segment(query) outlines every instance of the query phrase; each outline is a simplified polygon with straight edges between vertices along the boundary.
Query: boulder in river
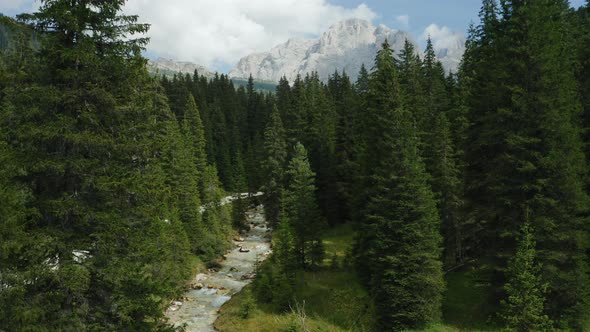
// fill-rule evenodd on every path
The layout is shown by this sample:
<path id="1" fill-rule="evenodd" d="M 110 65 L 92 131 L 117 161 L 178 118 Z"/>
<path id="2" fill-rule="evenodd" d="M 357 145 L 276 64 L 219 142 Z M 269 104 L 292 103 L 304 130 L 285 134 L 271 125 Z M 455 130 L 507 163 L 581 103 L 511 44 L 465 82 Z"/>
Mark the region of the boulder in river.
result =
<path id="1" fill-rule="evenodd" d="M 244 242 L 244 238 L 242 237 L 234 237 L 233 240 L 237 242 Z"/>
<path id="2" fill-rule="evenodd" d="M 223 289 L 218 289 L 216 293 L 216 294 L 221 295 L 225 295 L 225 294 L 229 293 L 229 289 L 221 288 Z"/>
<path id="3" fill-rule="evenodd" d="M 246 249 L 242 247 L 240 247 L 239 252 L 243 253 L 247 253 L 250 252 L 250 249 Z"/>
<path id="4" fill-rule="evenodd" d="M 223 290 L 227 289 L 226 288 L 222 286 L 219 286 L 215 284 L 209 284 L 208 283 L 207 288 L 212 289 Z"/>
<path id="5" fill-rule="evenodd" d="M 202 289 L 204 287 L 203 283 L 199 282 L 195 282 L 197 283 L 191 283 L 190 288 L 196 290 Z"/>
<path id="6" fill-rule="evenodd" d="M 254 279 L 256 275 L 255 273 L 249 273 L 242 275 L 240 279 L 243 280 L 247 280 Z"/>

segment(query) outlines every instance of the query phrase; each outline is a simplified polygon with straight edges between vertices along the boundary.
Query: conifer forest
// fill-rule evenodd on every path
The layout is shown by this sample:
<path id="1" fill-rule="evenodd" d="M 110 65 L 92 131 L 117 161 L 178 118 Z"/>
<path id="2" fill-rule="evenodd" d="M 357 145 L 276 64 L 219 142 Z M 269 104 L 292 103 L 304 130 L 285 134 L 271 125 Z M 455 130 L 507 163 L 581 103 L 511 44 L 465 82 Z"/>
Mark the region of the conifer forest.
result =
<path id="1" fill-rule="evenodd" d="M 224 254 L 248 255 L 243 237 L 253 228 L 247 216 L 262 210 L 268 230 L 264 236 L 273 250 L 264 261 L 257 256 L 251 279 L 222 306 L 215 309 L 217 331 L 590 331 L 590 1 L 574 9 L 567 0 L 481 0 L 479 19 L 469 27 L 463 56 L 456 73 L 444 69 L 429 38 L 423 50 L 407 40 L 399 52 L 385 39 L 374 58 L 354 74 L 336 69 L 327 81 L 314 72 L 261 89 L 253 77 L 239 85 L 226 74 L 178 73 L 167 75 L 148 72 L 145 54 L 149 22 L 123 11 L 126 0 L 40 0 L 36 12 L 0 17 L 0 331 L 201 331 L 169 320 L 170 303 L 184 303 L 197 275 L 223 271 Z"/>

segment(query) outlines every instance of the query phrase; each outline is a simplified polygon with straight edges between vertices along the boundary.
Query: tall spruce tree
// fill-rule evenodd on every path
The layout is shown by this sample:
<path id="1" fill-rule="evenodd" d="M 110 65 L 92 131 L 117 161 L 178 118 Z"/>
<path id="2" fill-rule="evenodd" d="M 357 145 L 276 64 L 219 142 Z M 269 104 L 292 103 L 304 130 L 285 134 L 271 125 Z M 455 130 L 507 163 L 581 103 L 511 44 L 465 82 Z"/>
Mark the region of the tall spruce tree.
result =
<path id="1" fill-rule="evenodd" d="M 382 160 L 379 168 L 374 176 L 376 192 L 369 202 L 367 219 L 370 224 L 374 225 L 375 239 L 371 249 L 373 269 L 371 288 L 375 298 L 379 326 L 386 330 L 399 330 L 421 327 L 440 319 L 442 298 L 444 283 L 440 258 L 441 250 L 440 221 L 436 208 L 435 199 L 428 182 L 428 177 L 419 154 L 418 144 L 411 113 L 398 108 L 393 114 L 394 126 L 391 133 L 383 134 L 390 145 L 389 159 Z"/>
<path id="2" fill-rule="evenodd" d="M 186 235 L 181 227 L 161 159 L 171 134 L 167 125 L 171 117 L 164 99 L 145 70 L 146 60 L 139 55 L 146 39 L 134 39 L 133 34 L 147 31 L 147 25 L 137 24 L 137 17 L 120 15 L 124 1 L 55 1 L 42 1 L 38 13 L 20 16 L 40 37 L 38 49 L 22 49 L 33 66 L 23 67 L 16 63 L 6 70 L 14 74 L 12 84 L 3 85 L 2 132 L 14 156 L 10 164 L 1 167 L 17 167 L 9 181 L 30 194 L 27 233 L 37 244 L 22 250 L 20 257 L 30 257 L 18 264 L 35 274 L 23 274 L 7 310 L 20 319 L 3 326 L 16 330 L 33 330 L 41 326 L 47 330 L 156 330 L 164 327 L 160 321 L 162 301 L 176 291 L 187 276 L 183 267 L 188 257 Z"/>
<path id="3" fill-rule="evenodd" d="M 476 216 L 483 228 L 489 254 L 498 258 L 500 270 L 506 263 L 506 256 L 515 249 L 519 226 L 525 218 L 525 206 L 530 209 L 529 219 L 536 232 L 539 260 L 543 267 L 543 275 L 549 284 L 547 308 L 550 317 L 561 322 L 561 328 L 582 329 L 588 316 L 588 261 L 586 251 L 589 236 L 587 222 L 588 199 L 580 179 L 585 178 L 586 171 L 580 136 L 579 118 L 580 104 L 577 97 L 570 37 L 565 20 L 568 7 L 567 1 L 502 1 L 502 19 L 497 18 L 495 1 L 484 1 L 482 20 L 473 45 L 468 53 L 465 77 L 469 79 L 467 99 L 472 123 L 467 158 L 468 198 Z"/>
<path id="4" fill-rule="evenodd" d="M 343 72 L 341 75 L 336 72 L 329 80 L 328 87 L 337 114 L 336 135 L 334 148 L 335 168 L 335 181 L 337 193 L 338 206 L 339 210 L 337 214 L 343 223 L 352 219 L 352 211 L 351 211 L 355 193 L 354 188 L 359 171 L 358 158 L 360 151 L 360 120 L 358 96 L 348 76 Z"/>
<path id="5" fill-rule="evenodd" d="M 265 177 L 265 183 L 262 189 L 265 193 L 264 200 L 266 218 L 272 224 L 276 224 L 279 220 L 280 213 L 282 209 L 281 197 L 284 189 L 285 177 L 284 170 L 286 166 L 287 152 L 285 133 L 278 109 L 274 106 L 270 119 L 264 134 L 265 159 L 263 165 Z"/>
<path id="6" fill-rule="evenodd" d="M 204 129 L 200 114 L 193 96 L 192 95 L 188 95 L 185 102 L 184 117 L 182 121 L 182 130 L 185 136 L 185 139 L 188 141 L 194 157 L 195 166 L 200 173 L 204 171 L 207 161 L 205 149 L 206 145 L 204 135 Z"/>
<path id="7" fill-rule="evenodd" d="M 537 256 L 533 231 L 529 223 L 526 221 L 522 228 L 518 247 L 515 255 L 509 262 L 507 273 L 507 282 L 504 288 L 507 294 L 507 299 L 504 303 L 504 310 L 503 317 L 507 325 L 511 330 L 525 332 L 551 330 L 551 323 L 548 317 L 544 312 L 545 294 L 547 290 L 547 285 L 542 282 L 541 275 L 541 267 L 537 262 Z"/>
<path id="8" fill-rule="evenodd" d="M 284 203 L 286 216 L 293 230 L 293 235 L 295 239 L 295 249 L 298 263 L 300 268 L 312 267 L 319 264 L 321 261 L 323 253 L 319 250 L 322 246 L 320 235 L 325 226 L 325 222 L 320 214 L 316 199 L 314 180 L 315 174 L 311 169 L 307 156 L 307 152 L 302 144 L 298 143 L 295 147 L 294 155 L 289 164 L 287 173 L 288 175 L 288 187 Z"/>
<path id="9" fill-rule="evenodd" d="M 401 107 L 400 87 L 392 53 L 386 42 L 377 56 L 376 63 L 369 80 L 368 121 L 374 129 L 371 138 L 380 137 L 368 146 L 365 157 L 365 182 L 369 187 L 364 213 L 365 217 L 357 243 L 357 268 L 368 282 L 375 297 L 379 327 L 384 330 L 400 330 L 423 326 L 440 318 L 442 295 L 444 288 L 440 258 L 440 222 L 433 195 L 419 150 L 419 141 L 415 128 L 414 115 Z"/>
<path id="10" fill-rule="evenodd" d="M 205 231 L 202 224 L 202 219 L 200 209 L 201 204 L 199 187 L 200 175 L 197 165 L 195 152 L 193 142 L 188 125 L 188 121 L 184 120 L 182 131 L 175 116 L 170 111 L 168 120 L 166 122 L 166 128 L 168 135 L 165 143 L 166 148 L 162 157 L 167 181 L 170 187 L 173 200 L 172 204 L 178 213 L 178 217 L 182 223 L 186 233 L 189 237 L 192 251 L 197 254 L 202 253 L 204 243 L 200 238 Z M 184 110 L 185 118 L 189 116 L 190 108 Z"/>
<path id="11" fill-rule="evenodd" d="M 366 216 L 368 215 L 367 206 L 376 189 L 374 175 L 377 168 L 387 156 L 392 152 L 382 139 L 375 140 L 387 133 L 393 128 L 392 111 L 400 106 L 400 88 L 394 63 L 393 53 L 386 40 L 377 54 L 374 67 L 369 76 L 367 94 L 364 113 L 363 134 L 360 141 L 363 146 L 362 154 L 359 158 L 360 172 L 357 186 L 359 190 L 356 199 L 355 205 L 358 210 L 357 217 L 361 223 L 357 239 L 355 243 L 356 263 L 360 278 L 368 285 L 373 273 L 374 266 L 372 262 L 373 253 L 372 248 L 376 234 L 375 225 Z"/>
<path id="12" fill-rule="evenodd" d="M 447 268 L 451 268 L 462 262 L 463 256 L 463 225 L 460 212 L 462 207 L 461 187 L 461 183 L 459 171 L 456 160 L 456 154 L 450 124 L 445 113 L 441 112 L 437 117 L 434 122 L 432 135 L 433 139 L 431 162 L 432 189 L 437 199 L 437 205 L 441 221 L 441 230 L 444 240 L 444 249 L 443 262 Z"/>

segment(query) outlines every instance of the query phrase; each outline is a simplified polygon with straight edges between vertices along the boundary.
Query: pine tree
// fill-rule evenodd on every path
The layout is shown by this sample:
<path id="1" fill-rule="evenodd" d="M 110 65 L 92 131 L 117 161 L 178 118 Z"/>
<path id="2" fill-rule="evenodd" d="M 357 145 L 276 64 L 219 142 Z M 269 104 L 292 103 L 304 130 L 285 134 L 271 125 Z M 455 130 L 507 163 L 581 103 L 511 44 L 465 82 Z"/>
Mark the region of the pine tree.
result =
<path id="1" fill-rule="evenodd" d="M 385 330 L 399 330 L 420 327 L 437 320 L 441 314 L 441 303 L 444 284 L 440 259 L 440 220 L 436 210 L 435 201 L 419 151 L 419 140 L 415 131 L 414 115 L 401 107 L 401 92 L 392 52 L 386 42 L 377 56 L 376 63 L 369 80 L 368 117 L 367 122 L 371 124 L 373 141 L 367 147 L 365 158 L 365 185 L 368 189 L 365 198 L 367 202 L 363 211 L 365 216 L 356 246 L 357 254 L 357 269 L 369 285 L 374 296 L 379 328 Z"/>
<path id="2" fill-rule="evenodd" d="M 372 247 L 376 234 L 375 225 L 364 216 L 368 215 L 367 207 L 371 197 L 376 196 L 374 175 L 377 169 L 388 156 L 390 149 L 382 139 L 375 140 L 376 137 L 383 137 L 384 133 L 389 133 L 394 126 L 392 111 L 400 106 L 400 88 L 394 63 L 393 53 L 386 40 L 377 54 L 374 67 L 369 77 L 368 85 L 369 89 L 367 93 L 364 115 L 363 134 L 360 141 L 363 146 L 362 154 L 359 158 L 360 172 L 357 187 L 359 189 L 355 203 L 357 218 L 361 223 L 358 237 L 355 243 L 356 263 L 360 278 L 368 285 L 373 273 L 374 267 L 371 260 L 373 256 Z"/>
<path id="3" fill-rule="evenodd" d="M 418 141 L 413 129 L 411 113 L 403 110 L 398 110 L 393 113 L 394 126 L 391 134 L 384 134 L 385 139 L 390 145 L 389 159 L 382 160 L 374 176 L 375 186 L 375 195 L 371 197 L 368 207 L 368 223 L 374 225 L 375 239 L 371 249 L 373 269 L 371 284 L 372 292 L 375 296 L 379 326 L 384 329 L 398 330 L 421 327 L 440 318 L 442 297 L 444 286 L 440 256 L 440 221 L 436 208 L 434 197 L 428 183 L 428 177 L 419 155 Z"/>
<path id="4" fill-rule="evenodd" d="M 469 205 L 473 207 L 474 215 L 484 230 L 480 236 L 485 239 L 489 253 L 504 262 L 508 251 L 515 248 L 519 225 L 525 216 L 524 206 L 530 207 L 531 214 L 528 219 L 536 231 L 539 261 L 543 267 L 543 274 L 549 284 L 547 311 L 551 317 L 561 321 L 563 328 L 581 329 L 588 314 L 588 263 L 585 251 L 589 239 L 586 219 L 588 199 L 579 180 L 586 175 L 585 162 L 580 138 L 579 117 L 580 104 L 576 95 L 574 67 L 566 21 L 567 1 L 502 1 L 502 20 L 497 19 L 495 1 L 484 1 L 481 24 L 467 55 L 464 75 L 469 81 L 467 96 L 471 123 L 469 148 L 466 152 Z"/>
<path id="5" fill-rule="evenodd" d="M 192 251 L 197 254 L 203 251 L 201 238 L 203 233 L 206 232 L 202 224 L 202 219 L 200 209 L 201 204 L 199 187 L 200 173 L 197 167 L 196 154 L 194 148 L 194 141 L 187 119 L 194 110 L 189 107 L 184 113 L 185 117 L 182 131 L 176 118 L 171 112 L 166 122 L 166 128 L 167 134 L 165 155 L 162 157 L 167 176 L 166 177 L 172 192 L 173 200 L 172 204 L 178 212 L 178 216 L 188 235 Z M 188 99 L 192 99 L 191 95 Z"/>
<path id="6" fill-rule="evenodd" d="M 203 201 L 204 209 L 202 217 L 204 226 L 207 231 L 203 233 L 202 246 L 203 250 L 201 254 L 206 260 L 210 260 L 222 253 L 228 246 L 226 239 L 230 233 L 231 219 L 226 208 L 220 205 L 221 200 L 224 195 L 218 175 L 216 167 L 210 165 L 205 168 L 205 172 L 202 175 L 202 181 Z"/>
<path id="7" fill-rule="evenodd" d="M 133 34 L 146 32 L 148 26 L 137 23 L 137 17 L 120 15 L 124 1 L 42 1 L 38 13 L 20 16 L 41 38 L 37 49 L 26 48 L 27 59 L 33 60 L 28 68 L 15 63 L 6 69 L 15 75 L 12 84 L 3 86 L 1 126 L 5 141 L 13 155 L 10 165 L 20 171 L 12 174 L 10 183 L 30 194 L 27 233 L 35 243 L 20 254 L 28 258 L 23 264 L 23 276 L 28 282 L 16 285 L 20 297 L 9 303 L 8 311 L 23 319 L 9 324 L 13 330 L 32 330 L 41 325 L 48 330 L 95 330 L 101 327 L 116 330 L 154 330 L 163 327 L 160 321 L 162 300 L 178 289 L 186 274 L 185 266 L 188 255 L 187 237 L 179 223 L 161 158 L 167 148 L 170 113 L 165 99 L 145 70 L 146 60 L 139 55 L 147 40 L 133 38 Z M 81 250 L 88 251 L 89 258 L 79 259 L 73 254 Z M 112 315 L 112 308 L 117 308 L 117 315 Z"/>
<path id="8" fill-rule="evenodd" d="M 304 107 L 306 100 L 306 90 L 305 85 L 299 74 L 293 83 L 291 90 L 291 105 L 285 112 L 284 124 L 287 136 L 289 140 L 289 144 L 294 144 L 297 142 L 303 142 L 306 137 L 304 131 L 307 122 L 306 115 L 307 111 Z"/>
<path id="9" fill-rule="evenodd" d="M 579 83 L 580 93 L 582 99 L 583 113 L 584 145 L 585 144 L 586 159 L 590 159 L 590 72 L 590 4 L 587 2 L 585 6 L 579 8 L 572 17 L 572 26 L 569 30 L 573 33 L 575 40 L 575 45 L 577 49 L 577 78 Z"/>
<path id="10" fill-rule="evenodd" d="M 434 145 L 431 149 L 433 153 L 431 160 L 432 178 L 432 189 L 436 196 L 438 209 L 441 220 L 441 230 L 444 240 L 444 255 L 443 261 L 446 267 L 453 267 L 462 261 L 463 253 L 463 237 L 462 233 L 463 229 L 460 212 L 462 206 L 461 187 L 461 183 L 459 171 L 456 160 L 456 154 L 449 121 L 444 112 L 441 112 L 435 120 L 432 136 Z"/>
<path id="11" fill-rule="evenodd" d="M 205 149 L 206 145 L 204 135 L 204 129 L 202 120 L 195 101 L 192 95 L 188 95 L 185 102 L 184 118 L 182 122 L 182 129 L 186 139 L 189 143 L 193 153 L 197 170 L 201 173 L 204 171 L 207 161 Z"/>
<path id="12" fill-rule="evenodd" d="M 324 227 L 324 222 L 320 215 L 315 195 L 316 188 L 314 184 L 314 179 L 315 175 L 310 166 L 307 156 L 307 152 L 302 144 L 298 143 L 295 147 L 294 155 L 289 164 L 287 173 L 289 178 L 289 183 L 285 200 L 285 211 L 287 218 L 293 229 L 293 235 L 295 239 L 295 248 L 299 267 L 304 268 L 308 266 L 311 262 L 318 264 L 318 259 L 322 253 L 317 251 L 318 244 L 321 240 L 320 236 L 321 232 Z M 317 249 L 312 252 L 312 248 Z"/>
<path id="13" fill-rule="evenodd" d="M 399 73 L 399 81 L 402 92 L 401 97 L 404 107 L 414 115 L 420 131 L 420 137 L 424 137 L 426 128 L 426 123 L 429 123 L 426 111 L 426 99 L 423 84 L 426 80 L 422 76 L 422 62 L 420 58 L 417 54 L 413 44 L 406 39 L 404 44 L 404 48 L 400 51 L 399 57 L 396 61 L 397 69 Z"/>
<path id="14" fill-rule="evenodd" d="M 275 224 L 279 221 L 282 202 L 281 201 L 282 192 L 284 188 L 285 175 L 284 170 L 286 164 L 287 152 L 285 133 L 279 113 L 278 109 L 274 107 L 268 124 L 264 134 L 265 160 L 263 165 L 266 182 L 262 189 L 265 193 L 264 202 L 265 208 L 265 212 L 267 219 L 271 224 Z"/>
<path id="15" fill-rule="evenodd" d="M 291 88 L 288 81 L 284 75 L 279 81 L 279 83 L 276 89 L 277 103 L 277 107 L 281 114 L 281 118 L 286 121 L 291 105 Z"/>
<path id="16" fill-rule="evenodd" d="M 336 137 L 334 149 L 335 177 L 335 181 L 337 193 L 337 199 L 339 210 L 337 214 L 340 218 L 340 223 L 352 220 L 352 212 L 351 210 L 355 194 L 354 190 L 355 182 L 358 177 L 359 169 L 358 162 L 360 151 L 360 120 L 358 96 L 348 76 L 343 72 L 341 76 L 336 72 L 329 80 L 328 87 L 334 105 L 336 110 L 337 121 L 336 126 Z"/>
<path id="17" fill-rule="evenodd" d="M 507 273 L 507 282 L 504 287 L 507 294 L 507 301 L 503 302 L 504 308 L 503 317 L 509 329 L 516 331 L 542 331 L 551 329 L 551 323 L 547 315 L 544 314 L 545 295 L 547 290 L 547 284 L 542 283 L 541 274 L 541 267 L 537 262 L 537 256 L 533 231 L 530 224 L 527 221 L 523 226 L 521 232 L 521 236 L 515 256 L 509 263 Z"/>
<path id="18" fill-rule="evenodd" d="M 318 74 L 315 72 L 306 77 L 305 88 L 306 99 L 304 101 L 303 106 L 306 112 L 305 117 L 306 121 L 304 133 L 304 137 L 301 142 L 306 146 L 309 152 L 309 158 L 311 166 L 317 175 L 316 179 L 318 203 L 323 214 L 331 224 L 339 223 L 337 190 L 335 176 L 335 158 L 334 154 L 336 139 L 337 114 L 333 105 L 327 95 L 325 87 L 322 82 L 320 82 Z"/>
<path id="19" fill-rule="evenodd" d="M 285 218 L 279 222 L 276 232 L 273 235 L 273 254 L 272 261 L 276 266 L 279 277 L 275 279 L 275 285 L 273 295 L 273 303 L 278 307 L 282 309 L 287 309 L 294 296 L 295 284 L 296 282 L 297 260 L 295 249 L 295 242 L 291 226 L 288 220 Z"/>

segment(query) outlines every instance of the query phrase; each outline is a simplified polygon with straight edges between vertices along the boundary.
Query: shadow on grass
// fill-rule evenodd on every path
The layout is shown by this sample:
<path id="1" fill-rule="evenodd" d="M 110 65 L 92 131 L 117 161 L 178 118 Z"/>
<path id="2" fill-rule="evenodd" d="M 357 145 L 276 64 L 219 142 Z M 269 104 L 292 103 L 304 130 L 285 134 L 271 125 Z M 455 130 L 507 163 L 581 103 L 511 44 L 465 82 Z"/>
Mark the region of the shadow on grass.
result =
<path id="1" fill-rule="evenodd" d="M 494 290 L 491 282 L 493 275 L 492 265 L 488 262 L 484 261 L 477 261 L 469 264 L 459 269 L 446 274 L 447 290 L 445 294 L 443 305 L 443 318 L 446 324 L 456 328 L 461 331 L 500 331 L 494 319 L 495 314 L 499 309 L 494 298 Z"/>

